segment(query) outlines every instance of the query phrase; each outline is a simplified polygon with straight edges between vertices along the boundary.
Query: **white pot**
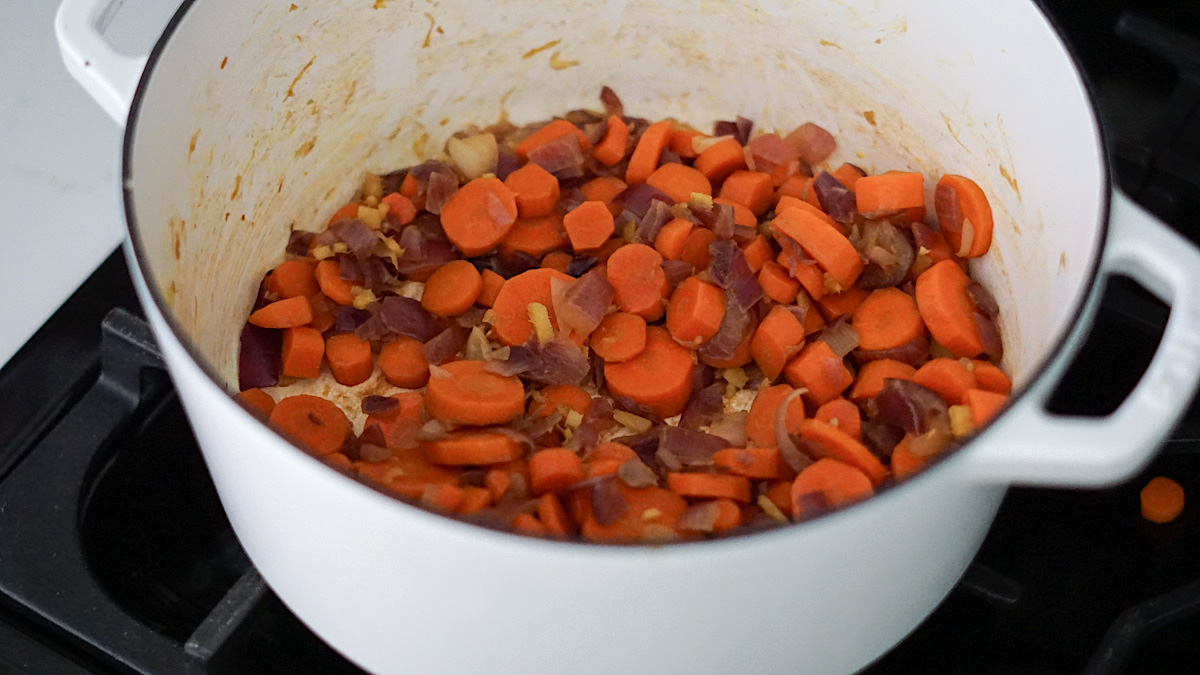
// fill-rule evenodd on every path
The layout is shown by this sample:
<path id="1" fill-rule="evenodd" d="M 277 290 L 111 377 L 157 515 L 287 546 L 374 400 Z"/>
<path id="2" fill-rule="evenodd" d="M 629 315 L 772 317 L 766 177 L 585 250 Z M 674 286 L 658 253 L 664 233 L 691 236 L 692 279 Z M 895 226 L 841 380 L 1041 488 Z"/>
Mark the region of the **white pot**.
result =
<path id="1" fill-rule="evenodd" d="M 65 0 L 56 25 L 65 60 L 78 79 L 120 123 L 127 123 L 124 164 L 129 260 L 138 289 L 232 525 L 249 555 L 276 593 L 315 632 L 364 668 L 380 672 L 551 671 L 592 672 L 845 672 L 864 666 L 897 642 L 939 603 L 973 558 L 1008 484 L 1099 485 L 1119 480 L 1143 466 L 1191 397 L 1200 367 L 1200 258 L 1194 248 L 1110 188 L 1097 122 L 1077 67 L 1033 2 L 788 0 L 551 2 L 462 0 L 353 2 L 188 0 L 147 60 L 114 54 L 97 32 L 113 0 Z M 237 337 L 260 277 L 281 258 L 290 226 L 312 230 L 354 191 L 364 169 L 386 172 L 439 150 L 454 128 L 508 116 L 519 124 L 595 103 L 601 83 L 614 87 L 630 111 L 649 118 L 673 116 L 701 126 L 741 113 L 768 130 L 814 121 L 835 133 L 841 146 L 832 161 L 973 176 L 991 197 L 997 221 L 992 252 L 972 267 L 1000 301 L 1008 367 L 1018 385 L 1011 407 L 967 446 L 928 471 L 864 503 L 802 525 L 722 541 L 638 548 L 545 541 L 481 529 L 401 503 L 321 464 L 262 425 L 234 402 Z M 1144 378 L 1115 413 L 1099 420 L 1049 416 L 1043 405 L 1089 327 L 1099 289 L 1110 274 L 1128 274 L 1173 306 L 1166 333 Z"/>

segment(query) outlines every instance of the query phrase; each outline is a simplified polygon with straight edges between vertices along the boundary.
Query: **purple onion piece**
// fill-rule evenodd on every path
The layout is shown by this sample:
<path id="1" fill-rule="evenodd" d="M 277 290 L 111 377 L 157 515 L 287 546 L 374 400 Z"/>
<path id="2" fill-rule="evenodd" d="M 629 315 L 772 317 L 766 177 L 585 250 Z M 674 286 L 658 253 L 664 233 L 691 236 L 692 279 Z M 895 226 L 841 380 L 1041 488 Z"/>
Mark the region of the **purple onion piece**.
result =
<path id="1" fill-rule="evenodd" d="M 597 271 L 586 274 L 570 283 L 556 279 L 551 280 L 552 305 L 560 327 L 573 330 L 582 335 L 590 335 L 596 328 L 604 317 L 612 302 L 614 289 L 605 276 Z"/>
<path id="2" fill-rule="evenodd" d="M 686 406 L 681 416 L 678 426 L 683 429 L 698 430 L 702 427 L 708 425 L 723 409 L 724 383 L 714 383 L 693 393 Z"/>
<path id="3" fill-rule="evenodd" d="M 812 463 L 811 457 L 800 450 L 787 428 L 787 418 L 792 405 L 803 393 L 803 389 L 795 389 L 782 401 L 777 409 L 774 421 L 776 445 L 779 450 L 781 459 L 794 471 L 798 473 Z"/>
<path id="4" fill-rule="evenodd" d="M 338 267 L 338 275 L 341 280 L 357 285 L 362 285 L 364 279 L 361 268 L 359 267 L 358 262 L 351 254 L 340 253 L 335 256 Z"/>
<path id="5" fill-rule="evenodd" d="M 709 500 L 691 505 L 679 518 L 676 525 L 679 530 L 710 533 L 714 530 L 720 511 L 717 501 Z"/>
<path id="6" fill-rule="evenodd" d="M 408 169 L 402 169 L 384 174 L 380 176 L 384 195 L 400 192 L 402 184 L 408 173 Z"/>
<path id="7" fill-rule="evenodd" d="M 869 416 L 899 427 L 910 434 L 919 435 L 935 429 L 944 429 L 948 435 L 950 428 L 948 406 L 938 394 L 929 389 L 910 381 L 889 378 L 884 380 L 884 387 L 868 404 Z"/>
<path id="8" fill-rule="evenodd" d="M 366 310 L 360 310 L 350 306 L 337 306 L 334 311 L 335 322 L 333 328 L 337 332 L 352 332 L 372 317 L 370 312 Z"/>
<path id="9" fill-rule="evenodd" d="M 581 170 L 584 163 L 584 155 L 578 139 L 574 133 L 568 133 L 545 143 L 529 151 L 528 156 L 529 161 L 540 166 L 548 172 L 557 175 L 561 172 L 571 170 Z"/>
<path id="10" fill-rule="evenodd" d="M 387 413 L 397 409 L 399 406 L 399 401 L 391 397 L 376 395 L 368 395 L 363 398 L 361 405 L 362 413 L 369 415 L 375 415 Z M 364 430 L 364 436 L 367 431 Z"/>
<path id="11" fill-rule="evenodd" d="M 816 194 L 822 210 L 826 212 L 835 222 L 846 224 L 853 223 L 858 215 L 856 196 L 854 192 L 847 187 L 831 174 L 822 170 L 814 179 L 812 187 Z"/>
<path id="12" fill-rule="evenodd" d="M 611 116 L 624 117 L 624 108 L 620 99 L 611 88 L 606 85 L 602 87 L 599 98 L 607 116 Z"/>
<path id="13" fill-rule="evenodd" d="M 877 221 L 869 220 L 864 223 L 861 235 L 854 244 L 865 264 L 864 268 L 856 284 L 868 290 L 899 285 L 907 275 L 915 259 L 916 251 L 912 243 L 900 229 L 886 221 Z"/>
<path id="14" fill-rule="evenodd" d="M 629 507 L 627 502 L 614 479 L 597 482 L 591 486 L 591 500 L 593 517 L 600 526 L 607 526 L 613 524 L 628 511 Z"/>
<path id="15" fill-rule="evenodd" d="M 543 345 L 539 345 L 534 338 L 524 345 L 511 347 L 508 359 L 504 361 L 489 361 L 485 366 L 486 370 L 508 376 L 521 376 L 524 380 L 549 385 L 577 385 L 587 374 L 591 367 L 588 359 L 574 343 L 560 335 Z"/>
<path id="16" fill-rule="evenodd" d="M 994 319 L 999 313 L 999 307 L 992 293 L 978 281 L 973 281 L 967 286 L 966 290 L 977 311 L 989 319 Z"/>
<path id="17" fill-rule="evenodd" d="M 354 330 L 355 336 L 364 341 L 376 341 L 389 339 L 395 337 L 395 334 L 388 330 L 384 325 L 378 314 L 374 314 Z"/>
<path id="18" fill-rule="evenodd" d="M 636 453 L 643 462 L 653 462 L 656 453 L 658 449 L 661 438 L 659 431 L 655 429 L 650 430 L 639 434 L 629 436 L 625 436 L 614 439 L 614 441 L 628 447 Z"/>
<path id="19" fill-rule="evenodd" d="M 429 364 L 439 365 L 451 360 L 464 348 L 471 329 L 458 325 L 452 325 L 439 333 L 425 343 L 422 347 L 422 353 Z"/>
<path id="20" fill-rule="evenodd" d="M 282 331 L 263 328 L 246 323 L 241 333 L 239 342 L 238 367 L 239 389 L 243 391 L 248 389 L 271 387 L 277 384 L 281 361 L 282 345 Z"/>
<path id="21" fill-rule="evenodd" d="M 460 258 L 457 251 L 448 241 L 425 239 L 422 245 L 422 254 L 420 258 L 414 258 L 406 248 L 405 255 L 400 258 L 397 271 L 406 275 L 412 275 L 433 270 L 451 261 Z"/>
<path id="22" fill-rule="evenodd" d="M 701 362 L 697 362 L 692 369 L 692 391 L 696 392 L 713 384 L 715 380 L 715 368 Z"/>
<path id="23" fill-rule="evenodd" d="M 672 164 L 679 164 L 683 163 L 682 157 L 668 148 L 661 152 L 659 160 L 659 165 Z"/>
<path id="24" fill-rule="evenodd" d="M 379 317 L 384 327 L 393 334 L 406 335 L 422 342 L 427 342 L 437 334 L 437 328 L 433 317 L 414 299 L 398 296 L 389 296 L 382 299 L 379 303 Z"/>
<path id="25" fill-rule="evenodd" d="M 684 280 L 692 275 L 693 268 L 691 264 L 682 260 L 665 260 L 660 264 L 663 270 L 668 284 L 672 289 Z"/>
<path id="26" fill-rule="evenodd" d="M 676 457 L 686 467 L 712 466 L 713 462 L 712 458 L 714 453 L 728 446 L 726 439 L 709 434 L 693 430 L 665 425 L 660 425 L 659 430 L 660 436 L 658 452 L 668 451 Z"/>
<path id="27" fill-rule="evenodd" d="M 305 257 L 316 233 L 305 231 L 292 231 L 289 235 L 289 239 L 286 248 L 286 253 L 296 256 Z"/>
<path id="28" fill-rule="evenodd" d="M 672 220 L 671 207 L 664 202 L 657 200 L 652 200 L 645 214 L 640 220 L 637 230 L 638 236 L 642 243 L 653 246 L 662 227 Z"/>
<path id="29" fill-rule="evenodd" d="M 628 486 L 635 488 L 642 488 L 658 485 L 658 475 L 639 458 L 628 459 L 618 467 L 617 477 Z"/>
<path id="30" fill-rule="evenodd" d="M 1003 344 L 1001 336 L 995 322 L 980 312 L 974 312 L 973 317 L 985 353 L 992 362 L 997 363 L 1003 358 Z"/>
<path id="31" fill-rule="evenodd" d="M 579 187 L 572 187 L 561 190 L 559 202 L 556 206 L 556 210 L 560 213 L 565 214 L 573 210 L 586 201 L 586 198 Z"/>
<path id="32" fill-rule="evenodd" d="M 426 192 L 425 210 L 434 214 L 439 214 L 444 206 L 459 189 L 459 181 L 455 174 L 438 171 L 430 174 Z"/>
<path id="33" fill-rule="evenodd" d="M 830 506 L 824 493 L 815 491 L 802 494 L 799 498 L 800 513 L 793 516 L 794 520 L 807 520 L 823 514 L 830 510 Z"/>
<path id="34" fill-rule="evenodd" d="M 904 430 L 899 427 L 877 419 L 867 419 L 862 426 L 862 441 L 878 458 L 885 460 L 889 459 L 894 449 L 904 437 Z"/>
<path id="35" fill-rule="evenodd" d="M 516 154 L 506 149 L 500 149 L 498 156 L 496 174 L 497 178 L 503 181 L 513 172 L 519 168 L 521 164 L 520 160 Z"/>
<path id="36" fill-rule="evenodd" d="M 330 227 L 337 235 L 339 239 L 347 245 L 352 255 L 357 259 L 361 260 L 373 254 L 377 238 L 375 232 L 362 221 L 357 219 L 342 219 Z"/>
<path id="37" fill-rule="evenodd" d="M 725 313 L 717 333 L 700 347 L 699 353 L 702 357 L 712 360 L 723 361 L 731 359 L 735 354 L 753 320 L 750 312 L 740 310 L 738 302 L 731 292 L 726 292 L 725 299 Z"/>
<path id="38" fill-rule="evenodd" d="M 817 335 L 815 339 L 825 342 L 838 357 L 843 358 L 859 346 L 859 336 L 857 330 L 851 325 L 847 316 L 842 316 L 830 324 Z"/>
<path id="39" fill-rule="evenodd" d="M 761 286 L 746 260 L 743 252 L 734 242 L 719 240 L 709 245 L 711 260 L 708 271 L 710 276 L 718 287 L 725 289 L 734 299 L 737 310 L 741 312 L 747 311 L 761 299 L 763 294 Z"/>
<path id="40" fill-rule="evenodd" d="M 866 350 L 858 349 L 853 352 L 859 363 L 864 363 L 875 360 L 886 359 L 892 359 L 915 367 L 920 367 L 928 357 L 930 352 L 930 344 L 926 336 L 920 336 L 912 341 L 898 347 L 882 350 Z"/>
<path id="41" fill-rule="evenodd" d="M 578 278 L 582 276 L 596 265 L 598 262 L 597 258 L 590 256 L 582 256 L 573 258 L 566 268 L 566 273 L 571 276 Z"/>
<path id="42" fill-rule="evenodd" d="M 665 193 L 658 189 L 645 183 L 637 183 L 629 186 L 613 198 L 613 203 L 625 210 L 629 211 L 639 220 L 644 217 L 650 207 L 652 201 L 661 201 L 669 207 L 675 202 Z"/>

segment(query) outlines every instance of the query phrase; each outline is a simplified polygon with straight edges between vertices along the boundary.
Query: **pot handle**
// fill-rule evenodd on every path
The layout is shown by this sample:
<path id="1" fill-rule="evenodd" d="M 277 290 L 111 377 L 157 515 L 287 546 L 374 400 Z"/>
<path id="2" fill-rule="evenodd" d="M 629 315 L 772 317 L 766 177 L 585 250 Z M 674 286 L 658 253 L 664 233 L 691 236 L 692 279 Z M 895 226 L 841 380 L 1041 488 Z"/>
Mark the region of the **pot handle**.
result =
<path id="1" fill-rule="evenodd" d="M 61 54 L 68 71 L 117 123 L 123 127 L 127 119 L 130 105 L 147 61 L 147 56 L 127 56 L 116 52 L 102 35 L 124 0 L 63 0 L 55 17 L 55 31 Z"/>
<path id="2" fill-rule="evenodd" d="M 1100 264 L 1100 275 L 1092 289 L 1085 312 L 1044 374 L 991 425 L 979 439 L 979 452 L 969 453 L 969 475 L 976 481 L 1038 485 L 1099 486 L 1122 481 L 1145 465 L 1190 403 L 1200 377 L 1200 253 L 1194 245 L 1133 202 L 1117 189 L 1113 191 L 1108 236 Z M 1049 398 L 1090 331 L 1106 277 L 1116 274 L 1129 276 L 1171 307 L 1163 336 L 1148 368 L 1130 394 L 1113 413 L 1100 419 L 1053 415 L 1045 409 Z"/>

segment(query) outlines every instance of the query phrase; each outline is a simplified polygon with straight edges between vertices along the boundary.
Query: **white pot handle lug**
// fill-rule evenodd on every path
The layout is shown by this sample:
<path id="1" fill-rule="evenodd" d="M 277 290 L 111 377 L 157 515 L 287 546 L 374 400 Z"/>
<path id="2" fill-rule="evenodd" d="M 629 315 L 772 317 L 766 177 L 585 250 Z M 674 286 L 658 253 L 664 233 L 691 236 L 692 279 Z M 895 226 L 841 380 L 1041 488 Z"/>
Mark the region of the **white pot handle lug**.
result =
<path id="1" fill-rule="evenodd" d="M 123 127 L 127 119 L 130 105 L 147 61 L 146 55 L 131 57 L 117 53 L 102 35 L 124 0 L 63 0 L 55 17 L 55 30 L 62 57 L 69 72 L 117 123 Z"/>
<path id="2" fill-rule="evenodd" d="M 1134 203 L 1120 191 L 1113 190 L 1108 238 L 1100 264 L 1100 272 L 1085 310 L 1061 352 L 1035 384 L 980 437 L 978 449 L 965 464 L 972 480 L 1021 484 L 1099 486 L 1124 480 L 1145 465 L 1188 405 L 1200 379 L 1200 250 Z M 1051 415 L 1045 405 L 1088 333 L 1107 277 L 1114 274 L 1129 276 L 1171 306 L 1163 337 L 1150 364 L 1131 393 L 1112 414 L 1099 419 Z"/>

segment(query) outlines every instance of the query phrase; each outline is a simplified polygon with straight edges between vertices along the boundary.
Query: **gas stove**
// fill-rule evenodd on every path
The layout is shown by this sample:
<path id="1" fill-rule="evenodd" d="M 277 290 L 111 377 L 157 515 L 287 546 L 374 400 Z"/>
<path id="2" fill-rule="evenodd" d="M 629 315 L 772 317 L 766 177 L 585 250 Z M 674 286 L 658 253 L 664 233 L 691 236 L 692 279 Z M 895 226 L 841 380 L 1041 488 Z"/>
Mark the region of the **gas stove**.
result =
<path id="1" fill-rule="evenodd" d="M 229 526 L 137 304 L 122 257 L 116 252 L 103 263 L 0 372 L 0 671 L 40 673 L 360 673 L 308 631 L 274 596 L 242 551 Z M 1137 493 L 1151 475 L 1166 475 L 1180 482 L 1189 496 L 1200 495 L 1200 407 L 1195 404 L 1149 468 L 1125 484 L 1102 490 L 1012 489 L 982 549 L 958 587 L 922 625 L 865 673 L 1193 673 L 1200 654 L 1200 523 L 1192 505 L 1174 522 L 1159 526 L 1140 519 Z M 1128 1 L 1059 0 L 1045 5 L 1079 58 L 1097 102 L 1118 181 L 1137 201 L 1200 243 L 1200 223 L 1189 217 L 1200 209 L 1200 7 L 1192 3 L 1147 7 Z M 1113 409 L 1136 382 L 1160 336 L 1168 309 L 1129 281 L 1110 282 L 1093 335 L 1051 404 L 1058 413 L 1101 415 Z"/>

